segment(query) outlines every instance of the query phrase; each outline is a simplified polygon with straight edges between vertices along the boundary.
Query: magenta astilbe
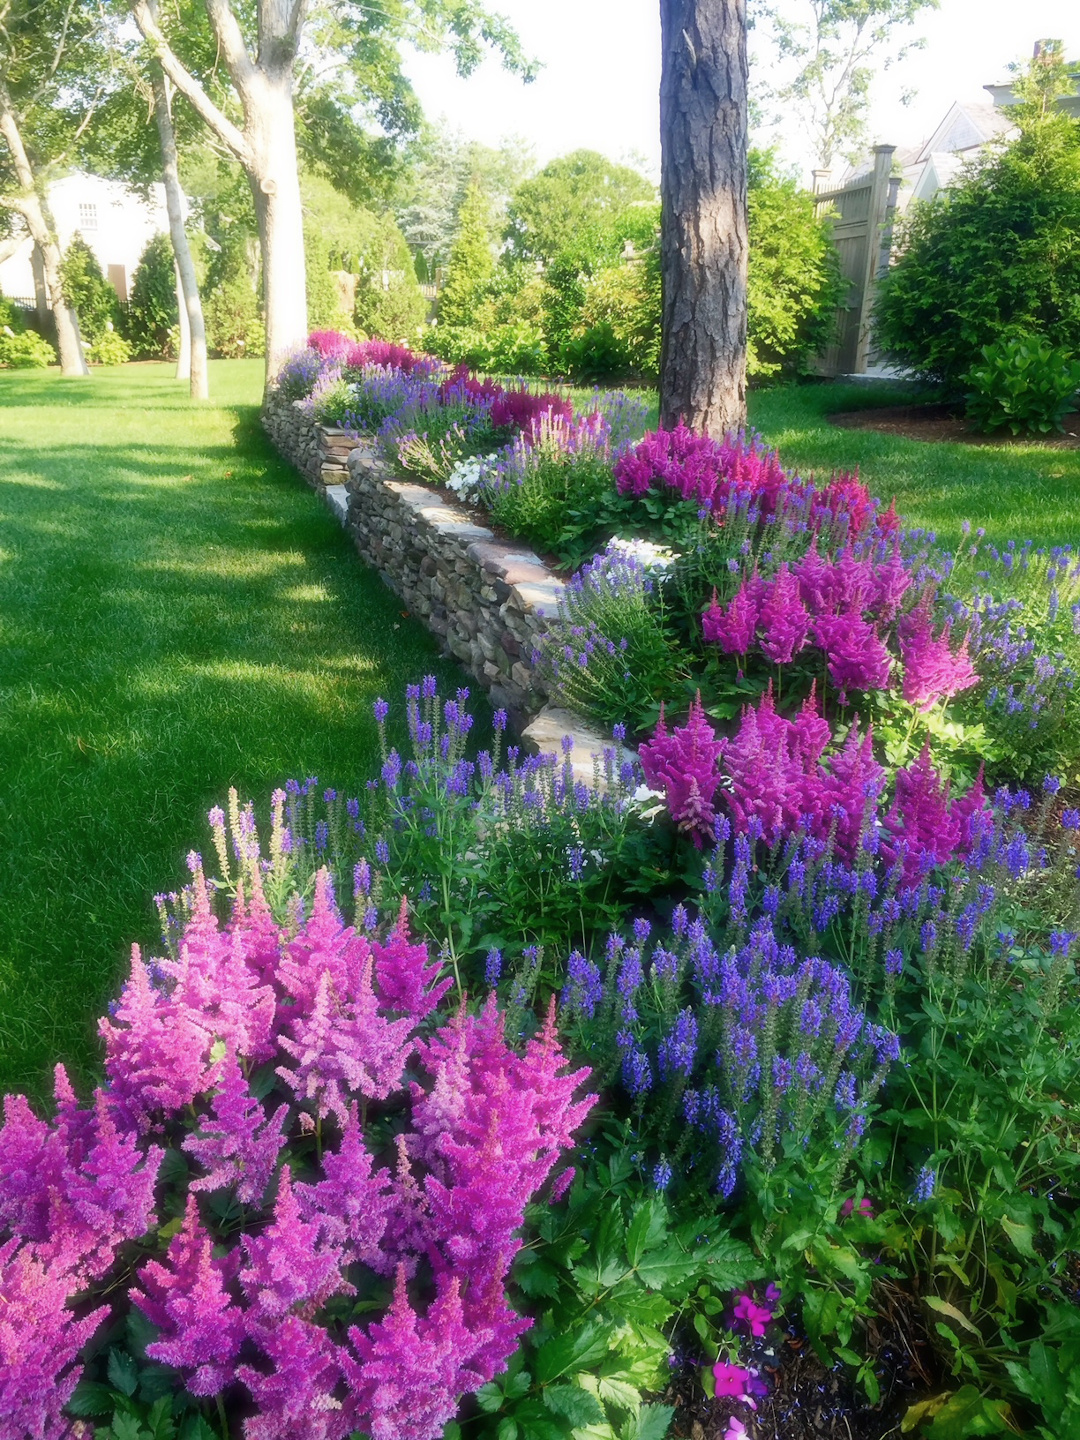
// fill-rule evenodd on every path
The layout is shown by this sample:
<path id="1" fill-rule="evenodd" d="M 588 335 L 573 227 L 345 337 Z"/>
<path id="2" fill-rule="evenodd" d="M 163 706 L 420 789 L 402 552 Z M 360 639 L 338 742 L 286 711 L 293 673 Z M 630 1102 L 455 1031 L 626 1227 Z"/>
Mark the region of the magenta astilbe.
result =
<path id="1" fill-rule="evenodd" d="M 230 1051 L 221 1063 L 217 1082 L 218 1086 L 211 1103 L 211 1115 L 201 1121 L 199 1131 L 186 1136 L 181 1147 L 208 1169 L 208 1174 L 190 1182 L 191 1191 L 208 1191 L 235 1185 L 237 1197 L 244 1204 L 259 1204 L 273 1172 L 284 1140 L 282 1132 L 289 1106 L 282 1103 L 268 1119 L 262 1106 L 250 1090 L 234 1054 Z"/>
<path id="2" fill-rule="evenodd" d="M 380 1005 L 385 1009 L 409 1016 L 418 1021 L 433 1011 L 453 983 L 451 975 L 439 981 L 440 964 L 436 961 L 430 963 L 426 943 L 410 943 L 407 921 L 407 902 L 403 897 L 397 924 L 385 943 L 372 942 L 371 948 L 374 959 L 374 984 Z"/>
<path id="3" fill-rule="evenodd" d="M 816 746 L 818 739 L 817 727 L 805 722 L 800 728 L 776 713 L 771 687 L 757 707 L 744 706 L 739 732 L 727 745 L 724 759 L 733 786 L 726 800 L 737 830 L 745 833 L 754 819 L 760 824 L 765 842 L 770 845 L 797 829 L 802 816 L 813 805 L 807 793 L 807 781 L 813 761 L 818 757 L 803 750 L 804 745 Z"/>
<path id="4" fill-rule="evenodd" d="M 228 928 L 228 932 L 238 943 L 249 969 L 261 985 L 276 985 L 283 937 L 266 899 L 257 869 L 253 868 L 247 875 L 239 878 Z"/>
<path id="5" fill-rule="evenodd" d="M 860 737 L 857 726 L 853 725 L 841 750 L 831 756 L 820 786 L 820 816 L 816 818 L 815 830 L 820 835 L 835 826 L 834 836 L 836 853 L 849 864 L 855 860 L 857 846 L 867 824 L 876 816 L 878 800 L 885 783 L 885 769 L 874 759 L 872 726 Z"/>
<path id="6" fill-rule="evenodd" d="M 805 757 L 807 763 L 816 762 L 824 752 L 832 738 L 830 726 L 822 714 L 817 697 L 816 681 L 813 681 L 809 694 L 794 721 L 790 722 L 795 733 L 799 753 Z"/>
<path id="7" fill-rule="evenodd" d="M 711 603 L 702 618 L 703 637 L 708 643 L 717 644 L 724 653 L 745 656 L 754 642 L 758 624 L 761 599 L 761 587 L 755 576 L 750 582 L 745 579 L 725 610 L 718 605 L 715 588 Z"/>
<path id="8" fill-rule="evenodd" d="M 776 664 L 787 664 L 807 644 L 810 628 L 810 617 L 800 597 L 798 582 L 784 562 L 769 586 L 760 607 L 758 622 L 762 632 L 760 647 L 766 658 Z"/>
<path id="9" fill-rule="evenodd" d="M 70 1423 L 62 1413 L 80 1378 L 79 1353 L 107 1316 L 108 1307 L 99 1307 L 78 1321 L 68 1307 L 72 1285 L 69 1275 L 43 1265 L 13 1238 L 0 1247 L 0 1440 L 49 1440 L 69 1434 Z"/>
<path id="10" fill-rule="evenodd" d="M 899 611 L 900 604 L 912 583 L 912 577 L 899 552 L 898 541 L 887 558 L 874 566 L 873 581 L 867 607 L 876 620 L 887 623 L 895 618 Z"/>
<path id="11" fill-rule="evenodd" d="M 903 618 L 899 626 L 901 658 L 904 666 L 903 698 L 924 712 L 930 710 L 940 700 L 945 700 L 977 683 L 979 677 L 970 659 L 967 636 L 954 655 L 950 647 L 950 626 L 946 623 L 936 639 L 933 634 L 929 599 L 925 598 L 916 609 Z"/>
<path id="12" fill-rule="evenodd" d="M 279 987 L 293 1004 L 280 1007 L 278 1023 L 308 1014 L 313 1007 L 322 976 L 328 974 L 337 993 L 342 995 L 348 991 L 351 976 L 371 957 L 370 945 L 365 937 L 357 935 L 353 927 L 345 927 L 334 901 L 333 883 L 328 870 L 323 868 L 317 872 L 311 913 L 300 931 L 281 954 L 278 967 Z"/>
<path id="13" fill-rule="evenodd" d="M 537 432 L 543 417 L 560 417 L 568 422 L 573 421 L 573 406 L 569 399 L 553 393 L 535 393 L 525 389 L 503 390 L 493 398 L 490 414 L 492 425 L 499 428 L 505 427 L 517 429 L 530 436 Z"/>
<path id="14" fill-rule="evenodd" d="M 831 481 L 817 496 L 817 503 L 828 512 L 834 520 L 846 519 L 848 539 L 853 540 L 862 535 L 874 518 L 875 503 L 866 485 L 860 481 L 857 473 L 834 475 Z"/>
<path id="15" fill-rule="evenodd" d="M 125 986 L 112 1020 L 102 1017 L 98 1026 L 106 1048 L 106 1067 L 111 1095 L 128 1106 L 139 1128 L 145 1132 L 162 1119 L 178 1114 L 206 1089 L 210 1081 L 209 1052 L 213 1038 L 194 1013 L 153 987 L 137 946 L 133 946 L 131 977 Z"/>
<path id="16" fill-rule="evenodd" d="M 343 358 L 346 353 L 355 343 L 351 338 L 339 332 L 332 330 L 321 330 L 311 332 L 307 339 L 307 345 L 324 358 Z"/>
<path id="17" fill-rule="evenodd" d="M 827 653 L 829 676 L 840 693 L 840 702 L 846 705 L 848 690 L 865 691 L 887 689 L 891 678 L 892 657 L 874 627 L 855 613 L 821 616 L 815 621 L 814 634 L 816 642 Z"/>
<path id="18" fill-rule="evenodd" d="M 372 960 L 368 956 L 342 996 L 338 994 L 328 971 L 323 973 L 310 1014 L 292 1023 L 293 1038 L 279 1036 L 279 1046 L 295 1060 L 295 1067 L 280 1066 L 276 1071 L 301 1101 L 314 1101 L 319 1115 L 334 1114 L 342 1126 L 346 1122 L 350 1097 L 359 1095 L 367 1099 L 384 1099 L 401 1086 L 401 1075 L 413 1045 L 411 1016 L 391 1022 L 380 1015 L 371 983 Z"/>
<path id="19" fill-rule="evenodd" d="M 245 1330 L 242 1312 L 226 1290 L 226 1264 L 212 1257 L 212 1240 L 200 1221 L 196 1197 L 189 1194 L 183 1227 L 171 1240 L 165 1262 L 147 1261 L 137 1275 L 143 1289 L 132 1288 L 131 1299 L 159 1329 L 160 1336 L 146 1347 L 148 1356 L 184 1371 L 187 1389 L 196 1396 L 214 1396 L 232 1382 Z"/>
<path id="20" fill-rule="evenodd" d="M 51 1205 L 50 1194 L 58 1190 L 62 1184 L 65 1162 L 64 1150 L 54 1129 L 34 1113 L 25 1095 L 9 1094 L 4 1097 L 4 1123 L 0 1130 L 0 1227 L 28 1240 L 41 1241 L 47 1238 Z"/>
<path id="21" fill-rule="evenodd" d="M 334 1393 L 343 1378 L 340 1350 L 324 1329 L 292 1314 L 271 1325 L 249 1327 L 249 1335 L 274 1368 L 270 1375 L 249 1365 L 239 1365 L 236 1376 L 246 1385 L 258 1407 L 258 1413 L 244 1421 L 244 1440 L 335 1440 L 342 1440 L 351 1428 L 341 1402 Z"/>
<path id="22" fill-rule="evenodd" d="M 325 1236 L 340 1249 L 345 1263 L 358 1261 L 380 1270 L 380 1249 L 391 1205 L 390 1178 L 385 1170 L 372 1174 L 372 1157 L 365 1145 L 356 1102 L 352 1102 L 337 1151 L 323 1150 L 323 1178 L 315 1184 L 294 1184 L 293 1189 L 304 1220 L 321 1220 Z"/>
<path id="23" fill-rule="evenodd" d="M 399 1267 L 393 1302 L 384 1319 L 369 1326 L 366 1332 L 354 1326 L 348 1335 L 361 1364 L 348 1364 L 349 1412 L 353 1425 L 366 1431 L 375 1440 L 438 1440 L 447 1421 L 455 1415 L 461 1395 L 475 1391 L 485 1382 L 483 1373 L 474 1367 L 473 1359 L 484 1337 L 476 1335 L 464 1321 L 458 1277 L 441 1277 L 437 1295 L 424 1316 L 418 1316 L 409 1301 L 405 1273 Z"/>
<path id="24" fill-rule="evenodd" d="M 648 432 L 638 445 L 617 460 L 614 472 L 618 493 L 641 497 L 652 488 L 674 488 L 683 499 L 692 499 L 704 504 L 712 503 L 723 462 L 723 450 L 719 443 L 706 436 L 698 436 L 681 422 L 675 429 Z"/>
<path id="25" fill-rule="evenodd" d="M 285 1166 L 281 1169 L 273 1222 L 258 1235 L 243 1235 L 241 1242 L 247 1264 L 240 1270 L 240 1282 L 253 1313 L 260 1323 L 277 1320 L 299 1306 L 309 1315 L 335 1293 L 349 1293 L 352 1289 L 341 1275 L 342 1251 L 325 1237 L 321 1218 L 306 1222 L 301 1215 L 298 1199 L 293 1190 L 290 1169 Z"/>
<path id="26" fill-rule="evenodd" d="M 699 694 L 692 703 L 686 725 L 668 732 L 662 709 L 656 730 L 651 740 L 639 746 L 639 755 L 647 783 L 653 788 L 664 792 L 669 813 L 681 831 L 689 834 L 695 846 L 700 849 L 704 838 L 714 839 L 714 798 L 720 779 L 718 762 L 724 748 L 705 716 Z"/>
<path id="27" fill-rule="evenodd" d="M 377 367 L 411 373 L 418 368 L 425 369 L 431 365 L 430 358 L 417 354 L 406 347 L 381 340 L 349 341 L 340 355 L 350 369 L 362 369 Z M 309 336 L 309 345 L 314 340 Z"/>
<path id="28" fill-rule="evenodd" d="M 890 867 L 902 860 L 902 887 L 909 888 L 918 885 L 930 867 L 947 863 L 960 846 L 969 812 L 949 803 L 949 788 L 932 766 L 928 740 L 911 766 L 897 770 L 894 803 L 884 820 L 884 826 L 889 838 L 881 846 L 882 853 Z"/>

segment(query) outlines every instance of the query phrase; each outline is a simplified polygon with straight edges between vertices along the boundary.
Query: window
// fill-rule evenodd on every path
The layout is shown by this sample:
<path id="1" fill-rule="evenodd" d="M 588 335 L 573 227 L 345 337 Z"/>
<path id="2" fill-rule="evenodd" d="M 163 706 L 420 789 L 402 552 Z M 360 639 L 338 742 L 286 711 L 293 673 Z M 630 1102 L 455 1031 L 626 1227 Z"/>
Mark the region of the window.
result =
<path id="1" fill-rule="evenodd" d="M 95 203 L 79 203 L 78 209 L 79 215 L 79 228 L 84 231 L 98 229 L 97 208 Z"/>

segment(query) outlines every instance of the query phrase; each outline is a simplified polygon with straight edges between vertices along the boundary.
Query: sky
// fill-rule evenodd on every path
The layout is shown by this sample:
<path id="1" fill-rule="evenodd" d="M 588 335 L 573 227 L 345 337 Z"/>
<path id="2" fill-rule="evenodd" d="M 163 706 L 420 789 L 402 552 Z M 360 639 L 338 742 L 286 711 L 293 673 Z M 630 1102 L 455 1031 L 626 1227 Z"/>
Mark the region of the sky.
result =
<path id="1" fill-rule="evenodd" d="M 597 150 L 616 160 L 635 158 L 656 178 L 659 174 L 658 93 L 659 77 L 659 0 L 491 0 L 491 8 L 505 15 L 518 31 L 527 52 L 544 64 L 538 79 L 526 86 L 488 59 L 467 81 L 456 77 L 452 63 L 446 56 L 411 56 L 408 70 L 429 118 L 445 120 L 465 137 L 495 146 L 506 136 L 519 136 L 533 147 L 539 164 L 579 147 Z M 923 15 L 909 33 L 925 37 L 926 46 L 878 76 L 872 91 L 870 141 L 901 146 L 917 144 L 929 136 L 954 100 L 989 100 L 981 86 L 1005 78 L 1008 62 L 1029 57 L 1037 38 L 1064 39 L 1069 57 L 1080 55 L 1080 6 L 1071 0 L 941 0 L 940 10 Z M 800 145 L 800 128 L 793 118 L 784 123 L 777 138 L 787 161 L 808 171 L 810 161 Z M 917 93 L 906 107 L 900 98 L 907 89 Z"/>

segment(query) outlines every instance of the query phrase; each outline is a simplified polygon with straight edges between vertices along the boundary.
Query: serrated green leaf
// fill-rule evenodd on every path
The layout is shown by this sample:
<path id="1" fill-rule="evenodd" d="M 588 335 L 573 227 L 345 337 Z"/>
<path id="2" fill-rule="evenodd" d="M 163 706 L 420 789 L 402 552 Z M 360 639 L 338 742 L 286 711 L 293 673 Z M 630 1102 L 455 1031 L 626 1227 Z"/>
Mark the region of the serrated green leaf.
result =
<path id="1" fill-rule="evenodd" d="M 537 1350 L 534 1366 L 535 1377 L 539 1384 L 546 1385 L 570 1373 L 590 1367 L 608 1353 L 614 1328 L 592 1320 L 577 1331 L 553 1337 Z"/>
<path id="2" fill-rule="evenodd" d="M 641 1405 L 636 1415 L 620 1432 L 620 1440 L 664 1440 L 674 1413 L 674 1407 L 660 1404 Z"/>
<path id="3" fill-rule="evenodd" d="M 209 1425 L 201 1414 L 192 1411 L 185 1418 L 181 1428 L 180 1440 L 220 1440 L 220 1438 Z"/>
<path id="4" fill-rule="evenodd" d="M 112 1440 L 145 1440 L 145 1433 L 138 1419 L 130 1414 L 115 1414 L 108 1432 Z"/>
<path id="5" fill-rule="evenodd" d="M 605 1417 L 601 1406 L 593 1396 L 576 1384 L 570 1383 L 560 1383 L 544 1389 L 543 1400 L 547 1408 L 576 1428 L 583 1425 L 603 1423 Z"/>
<path id="6" fill-rule="evenodd" d="M 668 1232 L 667 1211 L 663 1201 L 653 1196 L 635 1206 L 626 1234 L 626 1254 L 631 1267 L 636 1269 L 646 1253 L 655 1249 L 663 1242 Z"/>
<path id="7" fill-rule="evenodd" d="M 112 1390 L 106 1385 L 82 1379 L 76 1387 L 65 1407 L 74 1417 L 92 1417 L 110 1414 L 114 1407 L 114 1398 Z"/>
<path id="8" fill-rule="evenodd" d="M 138 1359 L 144 1359 L 147 1345 L 159 1337 L 159 1328 L 134 1304 L 129 1310 L 125 1320 L 126 1349 Z"/>
<path id="9" fill-rule="evenodd" d="M 518 1434 L 518 1427 L 515 1421 L 510 1417 L 504 1417 L 498 1424 L 496 1432 L 497 1440 L 517 1440 Z"/>
<path id="10" fill-rule="evenodd" d="M 151 1363 L 141 1367 L 139 1373 L 139 1388 L 138 1392 L 140 1399 L 148 1403 L 156 1402 L 160 1397 L 169 1396 L 178 1388 L 178 1373 L 169 1366 Z"/>
<path id="11" fill-rule="evenodd" d="M 628 1380 L 617 1376 L 608 1376 L 599 1378 L 597 1387 L 600 1398 L 605 1402 L 624 1410 L 636 1410 L 640 1402 L 640 1388 Z"/>
<path id="12" fill-rule="evenodd" d="M 476 1393 L 477 1402 L 481 1410 L 489 1414 L 497 1413 L 502 1407 L 505 1399 L 505 1394 L 501 1388 L 495 1381 L 484 1384 Z"/>
<path id="13" fill-rule="evenodd" d="M 134 1395 L 138 1384 L 138 1368 L 135 1361 L 124 1350 L 112 1349 L 109 1353 L 107 1368 L 108 1379 L 113 1388 L 128 1398 Z"/>

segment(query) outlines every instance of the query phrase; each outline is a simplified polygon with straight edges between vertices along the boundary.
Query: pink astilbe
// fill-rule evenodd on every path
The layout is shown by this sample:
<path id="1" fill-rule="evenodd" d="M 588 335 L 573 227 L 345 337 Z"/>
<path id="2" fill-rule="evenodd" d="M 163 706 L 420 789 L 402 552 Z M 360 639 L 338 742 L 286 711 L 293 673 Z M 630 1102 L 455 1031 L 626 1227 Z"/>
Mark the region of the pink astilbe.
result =
<path id="1" fill-rule="evenodd" d="M 824 752 L 831 740 L 831 728 L 822 714 L 818 700 L 815 680 L 812 684 L 810 692 L 795 719 L 791 723 L 795 733 L 799 753 L 806 758 L 808 763 L 817 761 Z"/>
<path id="2" fill-rule="evenodd" d="M 701 618 L 704 639 L 709 643 L 718 645 L 724 653 L 745 656 L 754 642 L 759 619 L 761 585 L 744 580 L 725 610 L 718 605 L 715 588 L 710 605 Z"/>
<path id="3" fill-rule="evenodd" d="M 209 1173 L 190 1182 L 191 1191 L 212 1190 L 235 1185 L 237 1197 L 243 1204 L 256 1204 L 260 1202 L 275 1167 L 284 1139 L 282 1132 L 288 1110 L 288 1104 L 281 1104 L 269 1118 L 249 1088 L 234 1054 L 230 1051 L 221 1063 L 216 1090 L 211 1103 L 211 1116 L 202 1120 L 198 1132 L 187 1134 L 181 1147 L 208 1169 Z"/>
<path id="4" fill-rule="evenodd" d="M 785 562 L 768 588 L 760 607 L 758 624 L 762 632 L 759 648 L 773 664 L 788 664 L 807 643 L 811 624 L 810 617 L 800 597 L 798 582 Z"/>
<path id="5" fill-rule="evenodd" d="M 278 968 L 278 985 L 293 1004 L 280 1007 L 279 1023 L 308 1014 L 312 1010 L 322 977 L 328 973 L 337 994 L 343 994 L 348 990 L 351 978 L 372 955 L 367 939 L 344 925 L 335 903 L 332 878 L 325 866 L 317 872 L 311 913 L 302 928 L 281 955 Z"/>
<path id="6" fill-rule="evenodd" d="M 279 1186 L 272 1223 L 258 1235 L 243 1235 L 241 1243 L 246 1263 L 240 1271 L 240 1282 L 253 1313 L 260 1323 L 273 1321 L 300 1307 L 310 1315 L 334 1293 L 351 1293 L 352 1288 L 341 1275 L 342 1254 L 337 1245 L 327 1239 L 322 1219 L 304 1221 L 292 1185 L 290 1168 L 284 1165 L 280 1173 Z"/>
<path id="7" fill-rule="evenodd" d="M 334 1395 L 343 1377 L 340 1350 L 324 1329 L 292 1314 L 270 1325 L 250 1325 L 248 1334 L 275 1369 L 269 1375 L 248 1365 L 237 1366 L 237 1378 L 247 1387 L 258 1407 L 258 1413 L 244 1421 L 244 1440 L 337 1440 L 341 1440 L 351 1429 L 342 1404 Z"/>
<path id="8" fill-rule="evenodd" d="M 68 1306 L 73 1286 L 71 1276 L 46 1266 L 13 1238 L 0 1247 L 0 1440 L 50 1440 L 68 1434 L 70 1423 L 62 1412 L 80 1378 L 80 1351 L 108 1315 L 108 1307 L 99 1307 L 77 1321 Z"/>
<path id="9" fill-rule="evenodd" d="M 392 1022 L 380 1015 L 371 982 L 372 959 L 369 955 L 343 993 L 338 992 L 328 971 L 322 974 L 311 1013 L 291 1023 L 293 1037 L 280 1036 L 279 1044 L 296 1062 L 293 1068 L 282 1066 L 276 1071 L 301 1101 L 314 1101 L 320 1116 L 333 1114 L 343 1126 L 347 1120 L 349 1099 L 356 1095 L 369 1099 L 384 1099 L 402 1086 L 401 1075 L 413 1047 L 413 1019 L 408 1016 Z"/>
<path id="10" fill-rule="evenodd" d="M 247 876 L 238 879 L 236 894 L 229 925 L 229 934 L 235 938 L 242 949 L 247 965 L 261 985 L 274 985 L 277 980 L 283 937 L 266 899 L 257 868 L 253 867 Z"/>
<path id="11" fill-rule="evenodd" d="M 370 1325 L 366 1332 L 354 1326 L 348 1335 L 360 1363 L 348 1365 L 349 1400 L 346 1408 L 353 1426 L 368 1432 L 373 1440 L 438 1440 L 446 1423 L 455 1415 L 462 1395 L 476 1391 L 486 1381 L 472 1363 L 483 1339 L 464 1320 L 458 1277 L 440 1277 L 437 1294 L 425 1315 L 419 1317 L 408 1300 L 405 1272 L 399 1268 L 393 1302 L 383 1320 Z"/>
<path id="12" fill-rule="evenodd" d="M 889 838 L 881 846 L 882 853 L 890 867 L 902 859 L 901 887 L 916 887 L 930 867 L 947 863 L 960 845 L 967 815 L 949 803 L 949 788 L 932 766 L 928 740 L 911 766 L 897 770 L 894 803 L 884 820 L 884 826 Z"/>
<path id="13" fill-rule="evenodd" d="M 675 429 L 650 432 L 634 447 L 617 461 L 614 472 L 618 493 L 642 496 L 652 488 L 668 488 L 676 490 L 682 498 L 709 504 L 714 496 L 724 457 L 720 443 L 706 436 L 697 436 L 681 422 Z"/>
<path id="14" fill-rule="evenodd" d="M 716 739 L 714 728 L 706 720 L 699 693 L 691 706 L 687 724 L 668 733 L 663 708 L 653 738 L 639 747 L 639 755 L 647 783 L 654 789 L 664 791 L 668 811 L 680 830 L 689 834 L 696 848 L 702 848 L 703 837 L 713 841 L 715 813 L 713 802 L 720 779 L 718 762 L 725 745 Z"/>
<path id="15" fill-rule="evenodd" d="M 412 943 L 409 938 L 407 919 L 407 902 L 403 896 L 397 924 L 385 943 L 372 942 L 371 949 L 374 960 L 374 986 L 381 1008 L 409 1016 L 417 1022 L 434 1010 L 453 982 L 451 975 L 438 981 L 441 966 L 437 960 L 430 963 L 426 942 Z"/>
<path id="16" fill-rule="evenodd" d="M 812 827 L 819 836 L 833 830 L 837 855 L 850 863 L 854 861 L 858 843 L 871 816 L 876 816 L 878 799 L 885 784 L 885 769 L 874 759 L 872 726 L 860 737 L 857 725 L 853 723 L 842 749 L 830 757 L 827 770 L 821 772 L 819 808 Z"/>
<path id="17" fill-rule="evenodd" d="M 64 1150 L 53 1128 L 35 1114 L 26 1097 L 20 1094 L 9 1094 L 4 1097 L 4 1123 L 0 1130 L 0 1227 L 28 1240 L 38 1241 L 47 1239 L 50 1213 L 50 1194 L 61 1187 L 65 1165 Z"/>
<path id="18" fill-rule="evenodd" d="M 173 981 L 170 1002 L 199 1017 L 200 1024 L 234 1051 L 258 1062 L 272 1058 L 276 1050 L 272 1040 L 277 999 L 271 986 L 261 983 L 257 972 L 247 962 L 244 931 L 222 932 L 213 913 L 208 888 L 200 868 L 192 883 L 193 912 L 180 941 L 178 961 L 159 961 L 159 969 Z"/>
<path id="19" fill-rule="evenodd" d="M 979 678 L 968 653 L 968 636 L 954 655 L 950 646 L 950 626 L 946 622 L 937 638 L 933 634 L 929 599 L 927 596 L 914 610 L 904 617 L 899 626 L 901 659 L 904 665 L 903 698 L 925 712 L 931 710 L 936 703 L 976 684 Z"/>
<path id="20" fill-rule="evenodd" d="M 110 1093 L 129 1108 L 141 1131 L 146 1131 L 162 1119 L 177 1115 L 208 1087 L 212 1075 L 208 1054 L 214 1038 L 193 1012 L 152 986 L 137 945 L 133 947 L 131 977 L 125 986 L 112 1020 L 102 1017 L 98 1030 L 105 1043 Z"/>
<path id="21" fill-rule="evenodd" d="M 326 1237 L 340 1249 L 345 1264 L 356 1260 L 380 1270 L 380 1247 L 391 1205 L 390 1177 L 384 1170 L 372 1174 L 372 1157 L 365 1145 L 356 1102 L 352 1102 L 338 1150 L 323 1152 L 323 1179 L 313 1184 L 294 1184 L 293 1189 L 305 1221 L 321 1220 Z"/>
<path id="22" fill-rule="evenodd" d="M 195 1196 L 189 1194 L 183 1227 L 171 1240 L 165 1262 L 147 1261 L 137 1275 L 142 1288 L 132 1287 L 130 1298 L 158 1328 L 161 1335 L 146 1347 L 149 1357 L 184 1371 L 187 1389 L 196 1396 L 215 1396 L 235 1379 L 235 1363 L 245 1336 L 243 1314 L 226 1289 L 227 1264 L 212 1257 L 212 1239 L 202 1225 Z"/>
<path id="23" fill-rule="evenodd" d="M 349 337 L 339 332 L 332 330 L 318 330 L 310 333 L 307 338 L 307 345 L 324 358 L 342 358 L 355 342 Z"/>
<path id="24" fill-rule="evenodd" d="M 817 503 L 828 511 L 833 520 L 846 519 L 848 540 L 853 540 L 860 536 L 872 521 L 875 505 L 867 487 L 855 474 L 834 475 L 831 481 L 817 496 Z"/>
<path id="25" fill-rule="evenodd" d="M 900 604 L 912 583 L 911 573 L 901 557 L 897 541 L 887 559 L 875 564 L 871 590 L 866 607 L 877 621 L 886 623 L 894 619 L 899 610 Z"/>
<path id="26" fill-rule="evenodd" d="M 754 819 L 760 824 L 765 841 L 769 845 L 798 828 L 802 816 L 814 806 L 806 788 L 812 764 L 820 753 L 818 727 L 806 722 L 800 727 L 777 714 L 771 688 L 756 707 L 744 706 L 739 730 L 725 750 L 725 764 L 733 786 L 726 799 L 737 829 L 745 833 Z"/>
<path id="27" fill-rule="evenodd" d="M 826 651 L 830 678 L 840 693 L 841 704 L 846 704 L 848 689 L 864 691 L 888 688 L 891 675 L 892 657 L 874 627 L 856 613 L 819 616 L 814 625 L 814 635 L 817 644 Z"/>
<path id="28" fill-rule="evenodd" d="M 498 428 L 508 427 L 519 430 L 530 436 L 536 434 L 544 417 L 554 418 L 559 417 L 568 422 L 573 422 L 573 406 L 568 398 L 552 393 L 535 393 L 523 388 L 502 391 L 493 398 L 490 414 L 492 425 Z"/>
<path id="29" fill-rule="evenodd" d="M 963 853 L 969 853 L 974 847 L 983 828 L 993 823 L 993 815 L 984 786 L 984 766 L 981 766 L 974 782 L 965 794 L 951 803 L 952 814 L 960 822 L 960 847 Z"/>

